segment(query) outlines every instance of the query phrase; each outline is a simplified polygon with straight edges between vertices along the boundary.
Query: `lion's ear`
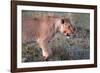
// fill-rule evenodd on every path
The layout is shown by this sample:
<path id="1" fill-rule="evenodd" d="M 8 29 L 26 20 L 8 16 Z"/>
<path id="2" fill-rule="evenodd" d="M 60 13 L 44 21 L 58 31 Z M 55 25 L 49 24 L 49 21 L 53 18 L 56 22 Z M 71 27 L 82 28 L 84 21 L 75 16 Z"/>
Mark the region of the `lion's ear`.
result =
<path id="1" fill-rule="evenodd" d="M 64 24 L 64 19 L 61 19 L 61 23 Z"/>

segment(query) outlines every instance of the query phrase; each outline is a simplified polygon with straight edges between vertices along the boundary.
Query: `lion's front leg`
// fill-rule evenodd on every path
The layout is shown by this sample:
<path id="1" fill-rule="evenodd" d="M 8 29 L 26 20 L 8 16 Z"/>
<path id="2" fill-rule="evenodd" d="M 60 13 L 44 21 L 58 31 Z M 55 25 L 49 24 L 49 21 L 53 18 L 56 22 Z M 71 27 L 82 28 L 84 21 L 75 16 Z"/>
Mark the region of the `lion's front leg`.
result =
<path id="1" fill-rule="evenodd" d="M 43 41 L 45 40 L 40 40 L 39 42 L 39 46 L 40 46 L 42 50 L 42 54 L 44 58 L 45 59 L 46 59 L 50 56 L 52 55 L 52 51 L 49 47 L 48 45 L 48 41 L 47 40 Z"/>

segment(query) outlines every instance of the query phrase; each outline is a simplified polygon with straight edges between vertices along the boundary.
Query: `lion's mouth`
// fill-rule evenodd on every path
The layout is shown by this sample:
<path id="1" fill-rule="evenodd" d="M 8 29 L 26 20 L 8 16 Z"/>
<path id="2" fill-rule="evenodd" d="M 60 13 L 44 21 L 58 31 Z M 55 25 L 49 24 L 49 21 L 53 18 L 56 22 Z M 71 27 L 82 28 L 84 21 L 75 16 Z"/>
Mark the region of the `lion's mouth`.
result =
<path id="1" fill-rule="evenodd" d="M 70 34 L 68 33 L 65 35 L 70 37 Z"/>
<path id="2" fill-rule="evenodd" d="M 66 36 L 70 37 L 72 35 L 68 33 L 65 33 L 65 37 Z"/>
<path id="3" fill-rule="evenodd" d="M 71 36 L 71 34 L 68 33 L 64 35 L 67 37 L 68 38 L 72 37 Z"/>

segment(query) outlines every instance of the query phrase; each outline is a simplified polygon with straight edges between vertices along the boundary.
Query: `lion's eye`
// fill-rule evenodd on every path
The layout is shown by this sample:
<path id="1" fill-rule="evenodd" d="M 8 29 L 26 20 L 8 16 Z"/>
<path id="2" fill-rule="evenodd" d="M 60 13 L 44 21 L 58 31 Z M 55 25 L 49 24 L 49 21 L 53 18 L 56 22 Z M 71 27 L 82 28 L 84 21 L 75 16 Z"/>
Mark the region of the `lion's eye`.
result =
<path id="1" fill-rule="evenodd" d="M 64 24 L 64 19 L 63 20 L 62 18 L 61 23 Z"/>

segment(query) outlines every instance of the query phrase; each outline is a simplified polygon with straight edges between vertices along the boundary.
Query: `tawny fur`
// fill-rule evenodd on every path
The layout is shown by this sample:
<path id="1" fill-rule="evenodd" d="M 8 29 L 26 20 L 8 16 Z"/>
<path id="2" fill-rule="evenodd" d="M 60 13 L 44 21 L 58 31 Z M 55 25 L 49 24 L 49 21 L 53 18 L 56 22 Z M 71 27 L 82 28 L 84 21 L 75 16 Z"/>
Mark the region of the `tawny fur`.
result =
<path id="1" fill-rule="evenodd" d="M 48 42 L 49 41 L 52 39 L 53 35 L 55 35 L 56 32 L 60 32 L 64 34 L 65 35 L 69 34 L 68 35 L 72 34 L 73 30 L 70 24 L 71 24 L 70 20 L 68 19 L 64 19 L 59 17 L 55 17 L 48 16 L 41 18 L 42 17 L 28 18 L 22 18 L 22 42 L 25 43 L 30 42 L 35 40 L 39 45 L 41 47 L 43 56 L 46 58 L 51 55 L 52 55 L 52 51 L 49 47 Z"/>

